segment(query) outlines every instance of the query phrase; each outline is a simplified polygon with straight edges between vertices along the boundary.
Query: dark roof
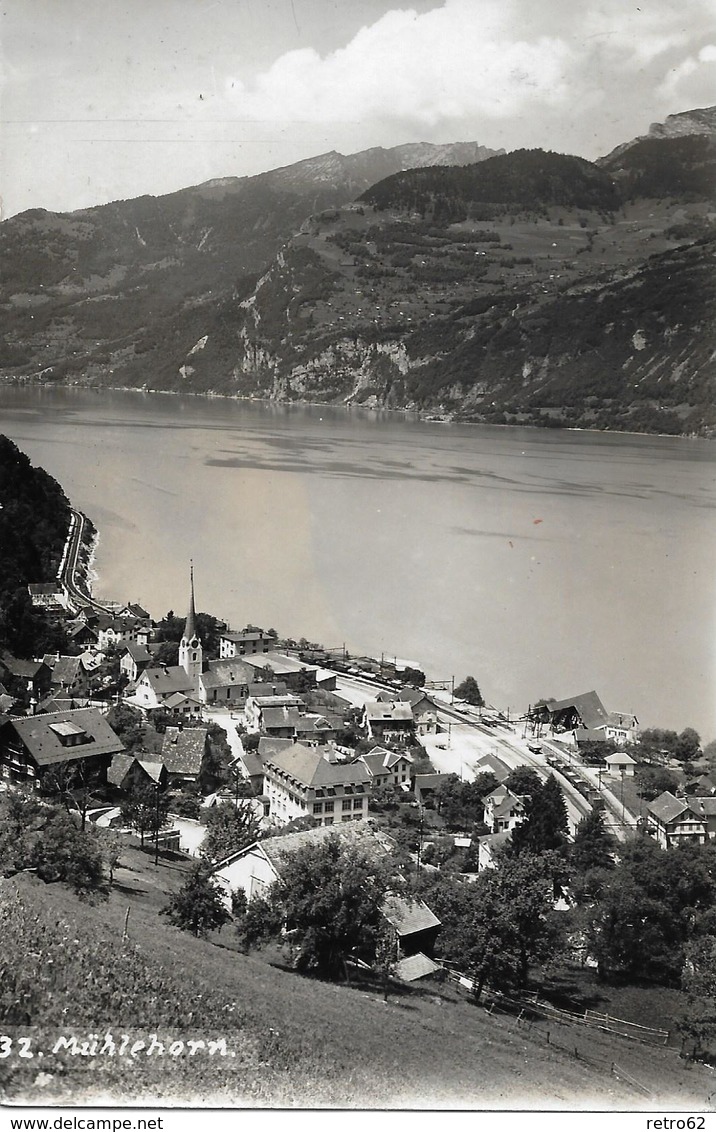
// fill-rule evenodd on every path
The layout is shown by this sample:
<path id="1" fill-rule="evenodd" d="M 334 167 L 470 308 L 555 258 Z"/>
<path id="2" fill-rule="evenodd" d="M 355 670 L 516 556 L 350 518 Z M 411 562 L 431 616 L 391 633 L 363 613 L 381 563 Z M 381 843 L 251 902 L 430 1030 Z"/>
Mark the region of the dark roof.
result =
<path id="1" fill-rule="evenodd" d="M 260 693 L 258 694 L 253 694 L 251 698 L 257 706 L 263 709 L 293 707 L 300 707 L 305 703 L 300 696 L 291 693 L 285 694 L 270 694 Z"/>
<path id="2" fill-rule="evenodd" d="M 447 773 L 429 773 L 425 774 L 419 774 L 415 775 L 414 782 L 416 789 L 423 789 L 436 790 L 446 781 L 452 776 Z"/>
<path id="3" fill-rule="evenodd" d="M 81 662 L 80 657 L 72 656 L 59 656 L 52 666 L 52 673 L 51 680 L 52 684 L 71 684 L 75 682 L 80 675 Z"/>
<path id="4" fill-rule="evenodd" d="M 369 752 L 358 757 L 368 768 L 372 776 L 391 769 L 403 759 L 410 763 L 414 762 L 412 756 L 406 752 L 393 752 L 381 747 L 375 747 Z"/>
<path id="5" fill-rule="evenodd" d="M 609 717 L 595 690 L 570 698 L 545 705 L 549 714 L 553 715 L 572 708 L 577 712 L 586 728 L 591 729 L 598 727 L 606 723 Z"/>
<path id="6" fill-rule="evenodd" d="M 493 773 L 500 783 L 504 781 L 510 774 L 509 768 L 497 757 L 489 753 L 480 757 L 479 762 L 473 766 L 476 774 L 489 772 Z"/>
<path id="7" fill-rule="evenodd" d="M 286 749 L 266 758 L 266 764 L 286 773 L 305 786 L 329 786 L 341 784 L 368 784 L 371 777 L 366 767 L 360 763 L 344 764 L 330 763 L 314 748 L 306 747 L 298 742 Z"/>
<path id="8" fill-rule="evenodd" d="M 152 659 L 152 655 L 143 643 L 130 641 L 122 645 L 119 650 L 120 656 L 128 654 L 138 663 L 149 663 Z"/>
<path id="9" fill-rule="evenodd" d="M 10 720 L 9 725 L 15 730 L 37 766 L 48 766 L 58 763 L 87 758 L 96 755 L 121 753 L 123 745 L 106 720 L 97 709 L 86 708 L 45 714 Z M 83 732 L 90 738 L 87 742 L 72 746 L 63 746 L 60 736 L 62 732 L 77 734 Z"/>
<path id="10" fill-rule="evenodd" d="M 207 728 L 180 728 L 168 726 L 165 733 L 161 753 L 161 760 L 170 774 L 198 775 L 201 769 L 206 744 Z"/>
<path id="11" fill-rule="evenodd" d="M 220 633 L 221 639 L 225 639 L 237 643 L 249 641 L 261 641 L 270 639 L 267 633 L 259 632 L 242 631 L 236 632 L 227 630 Z"/>
<path id="12" fill-rule="evenodd" d="M 698 797 L 692 797 L 689 801 L 689 809 L 698 817 L 702 818 L 716 816 L 716 797 Z"/>
<path id="13" fill-rule="evenodd" d="M 28 584 L 28 590 L 31 595 L 51 595 L 64 596 L 62 586 L 58 580 L 53 582 L 33 584 Z"/>
<path id="14" fill-rule="evenodd" d="M 286 707 L 267 707 L 262 709 L 261 714 L 262 724 L 265 730 L 281 728 L 290 728 L 295 731 L 300 715 L 297 709 Z"/>
<path id="15" fill-rule="evenodd" d="M 15 657 L 7 651 L 2 651 L 0 654 L 0 664 L 12 675 L 16 677 L 32 678 L 36 676 L 43 667 L 47 668 L 43 661 L 27 660 Z"/>
<path id="16" fill-rule="evenodd" d="M 251 778 L 259 775 L 263 775 L 264 767 L 263 761 L 256 751 L 246 751 L 241 758 L 247 775 Z"/>
<path id="17" fill-rule="evenodd" d="M 411 900 L 393 895 L 386 897 L 382 910 L 384 916 L 395 929 L 399 936 L 404 937 L 419 932 L 439 927 L 441 922 L 422 900 Z"/>
<path id="18" fill-rule="evenodd" d="M 647 805 L 647 810 L 659 820 L 665 824 L 669 823 L 677 818 L 689 809 L 689 804 L 677 798 L 668 791 L 665 791 L 657 798 Z"/>

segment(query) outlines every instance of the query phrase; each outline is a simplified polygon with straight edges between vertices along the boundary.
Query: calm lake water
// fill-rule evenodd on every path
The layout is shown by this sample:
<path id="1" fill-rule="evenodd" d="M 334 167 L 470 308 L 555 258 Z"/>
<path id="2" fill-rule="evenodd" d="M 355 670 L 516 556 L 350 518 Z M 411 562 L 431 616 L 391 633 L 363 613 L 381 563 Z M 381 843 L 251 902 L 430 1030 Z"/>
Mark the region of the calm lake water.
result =
<path id="1" fill-rule="evenodd" d="M 317 407 L 286 407 L 147 394 L 1 388 L 0 429 L 59 480 L 69 497 L 100 529 L 95 596 L 141 601 L 155 617 L 186 609 L 190 558 L 194 559 L 197 605 L 239 627 L 250 622 L 336 646 L 415 659 L 433 680 L 474 674 L 489 702 L 520 710 L 542 695 L 559 698 L 596 688 L 608 710 L 634 710 L 645 726 L 696 727 L 706 741 L 716 734 L 716 446 L 704 441 L 426 423 L 395 415 Z"/>

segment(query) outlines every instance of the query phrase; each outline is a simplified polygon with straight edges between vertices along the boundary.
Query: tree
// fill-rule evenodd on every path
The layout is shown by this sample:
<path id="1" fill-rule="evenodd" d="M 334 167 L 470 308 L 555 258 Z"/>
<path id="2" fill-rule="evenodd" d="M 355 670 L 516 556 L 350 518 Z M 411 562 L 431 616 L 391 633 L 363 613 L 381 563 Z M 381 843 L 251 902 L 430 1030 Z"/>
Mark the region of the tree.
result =
<path id="1" fill-rule="evenodd" d="M 674 793 L 678 787 L 679 781 L 676 775 L 664 767 L 638 766 L 635 775 L 635 782 L 638 794 L 647 801 L 652 801 L 665 791 Z"/>
<path id="2" fill-rule="evenodd" d="M 675 849 L 663 850 L 649 836 L 641 835 L 620 847 L 620 860 L 594 907 L 588 930 L 591 951 L 598 963 L 600 976 L 605 979 L 638 978 L 673 986 L 678 981 L 684 962 L 684 947 L 704 920 L 706 927 L 716 888 L 714 881 L 714 855 L 711 847 L 686 844 Z"/>
<path id="3" fill-rule="evenodd" d="M 477 682 L 473 676 L 467 676 L 454 690 L 455 696 L 460 699 L 465 700 L 468 704 L 479 707 L 483 707 L 485 702 Z"/>
<path id="4" fill-rule="evenodd" d="M 505 787 L 518 797 L 530 796 L 530 797 L 541 790 L 542 780 L 535 770 L 528 766 L 523 765 L 515 768 L 511 771 L 504 783 Z"/>
<path id="5" fill-rule="evenodd" d="M 223 902 L 221 890 L 208 865 L 204 862 L 199 862 L 192 866 L 182 887 L 172 896 L 162 912 L 174 924 L 182 930 L 191 931 L 196 937 L 206 937 L 209 931 L 222 927 L 231 917 Z"/>
<path id="6" fill-rule="evenodd" d="M 247 798 L 235 804 L 231 802 L 220 803 L 209 811 L 206 824 L 206 834 L 200 850 L 203 857 L 213 862 L 222 860 L 256 841 L 260 833 L 260 823 L 257 817 L 253 803 Z"/>
<path id="7" fill-rule="evenodd" d="M 107 721 L 122 742 L 129 753 L 142 748 L 144 742 L 146 727 L 141 712 L 127 704 L 120 703 L 110 709 L 107 715 Z"/>
<path id="8" fill-rule="evenodd" d="M 122 851 L 124 847 L 124 839 L 115 829 L 94 827 L 94 833 L 97 838 L 101 853 L 108 872 L 108 881 L 111 888 L 114 878 L 114 872 L 120 863 Z"/>
<path id="9" fill-rule="evenodd" d="M 580 873 L 584 874 L 593 869 L 610 869 L 614 867 L 614 858 L 615 840 L 606 828 L 604 803 L 600 800 L 594 803 L 590 812 L 581 819 L 576 828 L 574 838 L 569 851 L 570 864 Z"/>
<path id="10" fill-rule="evenodd" d="M 60 798 L 69 813 L 74 808 L 80 818 L 82 832 L 86 827 L 87 814 L 92 798 L 91 789 L 92 773 L 88 768 L 86 760 L 56 765 L 42 776 L 40 782 L 41 793 L 46 796 Z"/>
<path id="11" fill-rule="evenodd" d="M 512 851 L 518 854 L 524 852 L 539 854 L 545 851 L 562 849 L 566 844 L 569 827 L 567 809 L 562 791 L 554 776 L 550 775 L 544 783 L 528 797 L 525 806 L 525 817 L 512 832 L 510 840 Z"/>
<path id="12" fill-rule="evenodd" d="M 503 858 L 496 870 L 486 870 L 471 883 L 439 875 L 424 882 L 422 893 L 441 920 L 442 926 L 437 945 L 442 955 L 461 971 L 475 979 L 475 997 L 479 999 L 486 984 L 498 990 L 521 988 L 527 983 L 530 963 L 547 961 L 562 949 L 562 921 L 553 909 L 554 895 L 555 862 L 549 854 L 539 857 Z"/>
<path id="13" fill-rule="evenodd" d="M 680 761 L 684 762 L 689 761 L 697 757 L 700 752 L 700 746 L 701 742 L 699 734 L 693 728 L 687 727 L 679 734 L 674 750 L 674 757 Z"/>
<path id="14" fill-rule="evenodd" d="M 38 876 L 47 883 L 63 881 L 71 885 L 78 894 L 84 896 L 101 891 L 104 880 L 101 852 L 96 837 L 78 829 L 70 815 L 59 811 L 49 819 L 36 840 L 32 851 L 31 862 Z"/>
<path id="15" fill-rule="evenodd" d="M 169 798 L 155 787 L 148 786 L 136 786 L 131 789 L 121 805 L 121 815 L 123 820 L 140 834 L 142 848 L 146 834 L 155 835 L 168 824 Z"/>
<path id="16" fill-rule="evenodd" d="M 706 936 L 695 941 L 687 947 L 681 982 L 682 988 L 686 993 L 686 1004 L 683 1017 L 678 1024 L 682 1037 L 682 1057 L 687 1041 L 691 1046 L 691 1059 L 697 1059 L 713 1051 L 716 1041 L 716 937 Z"/>
<path id="17" fill-rule="evenodd" d="M 281 877 L 267 892 L 266 931 L 275 933 L 277 923 L 283 924 L 298 952 L 297 967 L 316 970 L 321 975 L 332 978 L 342 971 L 347 975 L 346 960 L 353 955 L 373 962 L 382 921 L 381 908 L 392 879 L 383 860 L 374 860 L 359 846 L 345 843 L 334 833 L 324 840 L 305 845 L 286 856 L 281 867 Z"/>

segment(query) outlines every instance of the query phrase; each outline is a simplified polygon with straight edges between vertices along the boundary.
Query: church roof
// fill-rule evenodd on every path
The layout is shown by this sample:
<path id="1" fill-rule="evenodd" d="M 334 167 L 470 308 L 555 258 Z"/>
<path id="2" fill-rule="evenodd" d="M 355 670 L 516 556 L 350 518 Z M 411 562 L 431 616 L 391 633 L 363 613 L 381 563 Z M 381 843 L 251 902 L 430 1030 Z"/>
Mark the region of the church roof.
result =
<path id="1" fill-rule="evenodd" d="M 184 633 L 184 639 L 189 640 L 197 637 L 196 624 L 193 572 L 193 564 L 190 571 L 190 599 L 188 613 Z"/>

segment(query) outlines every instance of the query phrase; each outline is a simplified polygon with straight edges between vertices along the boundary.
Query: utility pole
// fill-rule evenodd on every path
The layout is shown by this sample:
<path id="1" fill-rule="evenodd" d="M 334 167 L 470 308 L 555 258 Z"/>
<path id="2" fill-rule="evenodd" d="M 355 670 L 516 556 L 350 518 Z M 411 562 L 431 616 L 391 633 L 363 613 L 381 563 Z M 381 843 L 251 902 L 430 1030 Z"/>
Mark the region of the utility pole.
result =
<path id="1" fill-rule="evenodd" d="M 451 706 L 454 705 L 455 693 L 455 679 L 454 674 L 451 678 Z"/>
<path id="2" fill-rule="evenodd" d="M 418 876 L 420 872 L 423 836 L 423 808 L 421 804 L 420 809 L 419 838 L 417 856 L 416 869 Z"/>

